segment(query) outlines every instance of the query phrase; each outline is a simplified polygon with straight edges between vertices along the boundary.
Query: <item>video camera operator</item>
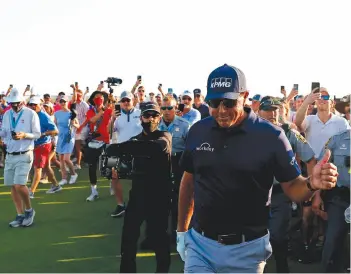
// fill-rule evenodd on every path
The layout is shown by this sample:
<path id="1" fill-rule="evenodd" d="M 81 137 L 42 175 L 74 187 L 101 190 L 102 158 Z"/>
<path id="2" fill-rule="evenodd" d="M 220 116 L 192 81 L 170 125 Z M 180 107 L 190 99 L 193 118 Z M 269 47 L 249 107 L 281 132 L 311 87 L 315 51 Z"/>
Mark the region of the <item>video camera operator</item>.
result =
<path id="1" fill-rule="evenodd" d="M 141 124 L 144 130 L 140 134 L 132 138 L 132 140 L 141 141 L 146 141 L 146 147 L 149 143 L 154 145 L 153 154 L 146 158 L 134 158 L 132 186 L 128 205 L 126 209 L 122 235 L 120 272 L 124 273 L 129 272 L 136 273 L 136 260 L 137 244 L 140 233 L 140 227 L 143 221 L 147 220 L 150 231 L 150 237 L 153 244 L 153 248 L 156 254 L 157 267 L 156 272 L 168 272 L 170 264 L 170 244 L 169 237 L 167 233 L 168 219 L 171 203 L 171 156 L 172 138 L 169 132 L 161 131 L 157 129 L 161 120 L 160 109 L 156 103 L 152 102 L 141 104 Z"/>
<path id="2" fill-rule="evenodd" d="M 89 125 L 89 130 L 88 137 L 86 141 L 85 156 L 85 160 L 89 166 L 89 178 L 91 185 L 91 195 L 85 200 L 89 201 L 93 201 L 98 198 L 97 183 L 97 166 L 100 154 L 102 153 L 103 145 L 109 143 L 110 137 L 108 131 L 109 122 L 111 117 L 113 113 L 111 108 L 107 108 L 103 105 L 108 101 L 108 96 L 105 92 L 99 91 L 94 91 L 88 100 L 91 106 L 87 113 L 86 117 L 86 121 Z"/>

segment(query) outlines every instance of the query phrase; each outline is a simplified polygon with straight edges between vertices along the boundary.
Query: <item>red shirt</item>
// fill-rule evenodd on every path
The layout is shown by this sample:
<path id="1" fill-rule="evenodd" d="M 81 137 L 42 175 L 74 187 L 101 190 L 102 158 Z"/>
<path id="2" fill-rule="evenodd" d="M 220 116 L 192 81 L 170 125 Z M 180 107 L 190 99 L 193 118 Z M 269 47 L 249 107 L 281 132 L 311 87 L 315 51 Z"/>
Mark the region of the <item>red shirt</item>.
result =
<path id="1" fill-rule="evenodd" d="M 108 144 L 110 140 L 110 136 L 108 130 L 108 126 L 110 119 L 112 115 L 112 109 L 108 108 L 109 109 L 106 109 L 102 117 L 102 120 L 99 126 L 96 131 L 96 132 L 101 134 L 101 136 L 97 138 L 95 140 L 104 141 L 104 143 Z M 90 108 L 87 113 L 85 117 L 89 120 L 96 115 L 95 110 L 94 108 Z M 96 123 L 93 123 L 89 122 L 90 132 L 93 132 Z"/>

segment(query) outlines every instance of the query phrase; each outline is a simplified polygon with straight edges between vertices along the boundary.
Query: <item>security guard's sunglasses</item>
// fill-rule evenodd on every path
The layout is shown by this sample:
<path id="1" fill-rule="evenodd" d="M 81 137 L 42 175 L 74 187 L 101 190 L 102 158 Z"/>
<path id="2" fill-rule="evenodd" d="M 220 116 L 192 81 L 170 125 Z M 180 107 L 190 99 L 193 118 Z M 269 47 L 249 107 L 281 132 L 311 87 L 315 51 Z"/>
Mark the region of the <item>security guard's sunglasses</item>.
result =
<path id="1" fill-rule="evenodd" d="M 164 110 L 169 110 L 169 111 L 173 109 L 175 107 L 171 106 L 163 106 L 162 105 L 161 110 L 166 111 Z"/>
<path id="2" fill-rule="evenodd" d="M 208 103 L 211 108 L 218 108 L 221 103 L 222 103 L 224 107 L 228 108 L 232 108 L 237 105 L 237 100 L 229 99 L 210 99 L 212 100 L 208 100 Z"/>

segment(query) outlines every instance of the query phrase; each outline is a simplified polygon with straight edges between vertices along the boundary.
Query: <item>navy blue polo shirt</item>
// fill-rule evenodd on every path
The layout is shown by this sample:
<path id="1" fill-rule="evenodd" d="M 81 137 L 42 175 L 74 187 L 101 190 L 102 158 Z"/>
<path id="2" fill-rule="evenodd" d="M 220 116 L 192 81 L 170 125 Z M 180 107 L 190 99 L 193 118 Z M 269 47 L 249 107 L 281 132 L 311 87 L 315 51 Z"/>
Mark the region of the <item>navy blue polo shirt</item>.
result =
<path id="1" fill-rule="evenodd" d="M 267 226 L 269 209 L 266 205 L 274 177 L 280 182 L 288 182 L 298 177 L 301 173 L 290 144 L 282 129 L 259 117 L 249 109 L 245 108 L 248 116 L 240 126 L 227 129 L 220 128 L 213 117 L 209 117 L 196 123 L 191 127 L 187 138 L 185 150 L 180 161 L 181 168 L 194 175 L 194 211 L 193 220 L 202 230 L 213 230 L 219 233 L 224 232 L 236 231 L 246 227 Z"/>
<path id="2" fill-rule="evenodd" d="M 210 116 L 209 109 L 208 105 L 204 103 L 202 103 L 199 107 L 198 109 L 195 104 L 193 104 L 193 108 L 199 111 L 201 115 L 201 119 L 208 118 L 206 117 Z"/>

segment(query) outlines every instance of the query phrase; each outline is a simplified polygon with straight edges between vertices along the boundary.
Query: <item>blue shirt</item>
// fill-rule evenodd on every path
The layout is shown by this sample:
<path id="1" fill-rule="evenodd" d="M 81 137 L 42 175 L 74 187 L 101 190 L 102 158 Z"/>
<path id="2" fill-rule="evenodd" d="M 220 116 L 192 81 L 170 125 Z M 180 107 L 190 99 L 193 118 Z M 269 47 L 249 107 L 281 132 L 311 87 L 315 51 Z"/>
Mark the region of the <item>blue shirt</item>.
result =
<path id="1" fill-rule="evenodd" d="M 182 118 L 186 120 L 190 125 L 191 126 L 196 123 L 196 122 L 201 120 L 201 115 L 199 111 L 195 109 L 191 108 L 189 112 L 183 115 Z"/>
<path id="2" fill-rule="evenodd" d="M 180 162 L 181 168 L 194 175 L 194 224 L 200 226 L 204 231 L 208 230 L 226 233 L 247 227 L 261 226 L 268 227 L 269 208 L 267 204 L 269 192 L 275 176 L 279 182 L 288 182 L 298 177 L 301 173 L 290 144 L 282 129 L 259 117 L 246 107 L 247 117 L 239 126 L 228 128 L 220 128 L 213 117 L 206 118 L 198 122 L 190 128 L 186 142 L 186 147 Z"/>
<path id="3" fill-rule="evenodd" d="M 159 125 L 159 130 L 164 131 L 168 131 L 172 136 L 172 156 L 176 153 L 183 152 L 185 148 L 185 142 L 190 126 L 188 122 L 182 118 L 178 116 L 175 116 L 175 117 L 172 123 L 171 123 L 167 126 L 164 121 L 163 118 L 161 121 Z"/>
<path id="4" fill-rule="evenodd" d="M 39 118 L 40 123 L 41 133 L 47 132 L 48 131 L 57 130 L 57 128 L 55 124 L 47 113 L 41 110 L 37 113 Z M 51 142 L 51 137 L 49 136 L 43 136 L 36 140 L 35 141 L 35 146 L 41 145 L 44 144 Z"/>
<path id="5" fill-rule="evenodd" d="M 349 129 L 331 137 L 325 145 L 325 149 L 330 149 L 331 153 L 331 157 L 330 161 L 337 167 L 339 175 L 337 181 L 337 186 L 342 187 L 346 187 L 350 188 L 350 176 L 351 172 L 350 165 L 350 134 L 351 130 Z M 324 154 L 324 150 L 318 158 L 323 158 Z"/>

